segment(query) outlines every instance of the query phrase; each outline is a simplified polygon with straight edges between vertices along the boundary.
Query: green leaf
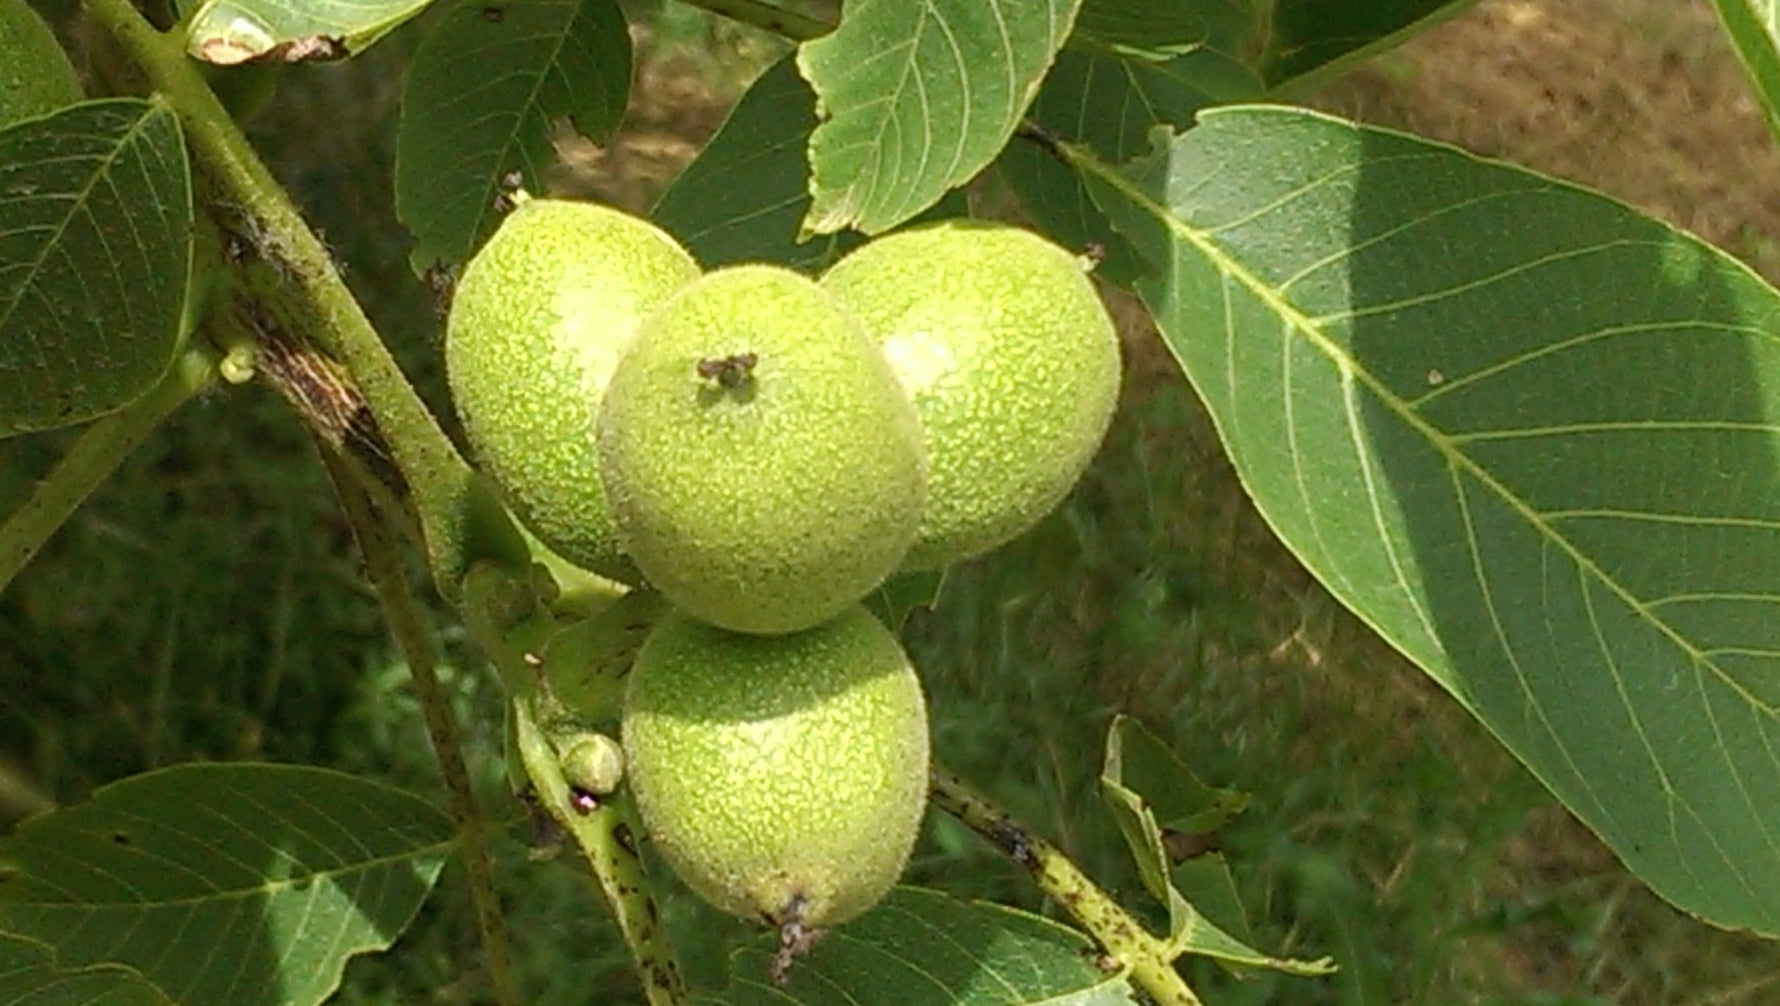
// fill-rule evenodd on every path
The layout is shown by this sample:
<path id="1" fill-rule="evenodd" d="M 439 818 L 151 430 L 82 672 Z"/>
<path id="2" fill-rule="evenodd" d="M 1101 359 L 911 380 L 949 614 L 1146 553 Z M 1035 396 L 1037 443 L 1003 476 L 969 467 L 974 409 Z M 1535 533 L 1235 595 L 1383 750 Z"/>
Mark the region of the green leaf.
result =
<path id="1" fill-rule="evenodd" d="M 707 269 L 745 262 L 774 262 L 814 274 L 864 239 L 852 230 L 800 241 L 800 226 L 810 206 L 807 142 L 817 125 L 814 90 L 798 75 L 794 62 L 789 57 L 771 66 L 746 92 L 717 133 L 660 197 L 650 216 L 679 239 Z"/>
<path id="2" fill-rule="evenodd" d="M 1730 39 L 1744 64 L 1773 134 L 1780 140 L 1780 3 L 1775 0 L 1714 0 Z"/>
<path id="3" fill-rule="evenodd" d="M 1162 274 L 1138 288 L 1207 407 L 1244 483 L 1274 530 L 1327 588 L 1458 698 L 1664 898 L 1719 925 L 1780 933 L 1780 572 L 1780 441 L 1775 392 L 1780 386 L 1780 295 L 1728 255 L 1598 194 L 1453 149 L 1295 109 L 1216 109 L 1128 176 L 1077 154 L 1104 205 Z"/>
<path id="4" fill-rule="evenodd" d="M 178 347 L 183 299 L 191 264 L 193 214 L 190 177 L 182 135 L 175 114 L 161 102 L 121 99 L 80 104 L 0 131 L 0 436 L 73 424 L 121 408 L 148 389 L 168 367 Z"/>
<path id="5" fill-rule="evenodd" d="M 1287 87 L 1304 92 L 1377 53 L 1392 48 L 1435 23 L 1468 9 L 1475 0 L 1368 0 L 1362 4 L 1346 0 L 1297 0 L 1273 5 L 1265 33 L 1250 45 L 1262 55 L 1251 63 L 1272 91 Z"/>
<path id="6" fill-rule="evenodd" d="M 934 0 L 848 0 L 836 31 L 799 47 L 798 66 L 819 97 L 820 124 L 809 140 L 813 201 L 803 227 L 812 233 L 833 233 L 849 226 L 875 235 L 915 216 L 988 165 L 1009 139 L 1070 30 L 1080 0 L 983 0 L 966 4 Z"/>
<path id="7" fill-rule="evenodd" d="M 151 985 L 127 969 L 111 966 L 66 969 L 57 967 L 51 947 L 36 941 L 0 933 L 0 1003 L 36 1006 L 174 1006 L 171 1002 Z"/>
<path id="8" fill-rule="evenodd" d="M 1153 0 L 1083 0 L 1072 35 L 1068 43 L 1070 47 L 1107 53 L 1117 57 L 1151 60 L 1165 60 L 1191 52 L 1204 46 L 1210 40 L 1210 24 L 1192 4 L 1157 5 Z"/>
<path id="9" fill-rule="evenodd" d="M 1234 964 L 1270 968 L 1301 975 L 1329 974 L 1334 968 L 1327 959 L 1311 962 L 1270 957 L 1250 947 L 1215 924 L 1186 899 L 1172 880 L 1173 865 L 1163 830 L 1182 833 L 1212 832 L 1243 810 L 1247 794 L 1205 786 L 1163 744 L 1134 720 L 1121 715 L 1110 726 L 1100 784 L 1102 795 L 1133 854 L 1146 889 L 1168 908 L 1170 923 L 1168 942 L 1173 952 L 1206 955 Z"/>
<path id="10" fill-rule="evenodd" d="M 584 135 L 601 142 L 619 125 L 628 98 L 632 52 L 624 15 L 612 0 L 529 0 L 523 3 L 462 2 L 447 13 L 416 54 L 404 88 L 395 173 L 397 214 L 418 239 L 411 262 L 418 273 L 438 264 L 461 265 L 496 226 L 504 180 L 516 171 L 526 189 L 540 190 L 543 168 L 555 157 L 549 134 L 553 120 L 567 116 Z"/>
<path id="11" fill-rule="evenodd" d="M 25 0 L 0 0 L 0 129 L 26 118 L 45 114 L 80 101 L 84 96 L 77 73 L 51 29 Z"/>
<path id="12" fill-rule="evenodd" d="M 1263 93 L 1259 80 L 1242 64 L 1213 48 L 1204 48 L 1166 60 L 1129 59 L 1070 48 L 1061 53 L 1030 112 L 1030 118 L 1057 139 L 1089 144 L 1102 159 L 1120 163 L 1149 151 L 1149 132 L 1157 126 L 1189 129 L 1198 111 L 1213 104 L 1250 99 Z M 1098 274 L 1115 284 L 1130 287 L 1143 270 L 1141 261 L 1089 197 L 1082 179 L 1044 148 L 1025 140 L 1008 145 L 996 167 L 1036 224 L 1060 244 L 1081 251 L 1095 245 L 1102 252 Z"/>
<path id="13" fill-rule="evenodd" d="M 840 1001 L 855 1006 L 1009 1006 L 1042 1003 L 1046 1006 L 1127 1006 L 1136 1002 L 1124 975 L 1101 972 L 1094 964 L 1098 951 L 1083 934 L 1040 917 L 991 904 L 962 901 L 938 892 L 902 887 L 870 912 L 826 933 L 810 953 L 791 964 L 785 986 L 775 986 L 768 977 L 774 950 L 769 947 L 746 948 L 732 960 L 730 987 L 722 993 L 697 997 L 699 1006 L 829 1006 Z"/>
<path id="14" fill-rule="evenodd" d="M 339 58 L 358 53 L 424 9 L 433 0 L 205 0 L 195 11 L 188 27 L 187 52 L 196 59 L 229 66 L 255 59 Z"/>
<path id="15" fill-rule="evenodd" d="M 309 767 L 203 763 L 139 775 L 96 791 L 93 801 L 33 818 L 0 844 L 0 932 L 49 945 L 62 970 L 128 968 L 181 1006 L 319 1003 L 331 994 L 350 955 L 387 948 L 409 922 L 432 886 L 454 839 L 445 815 L 413 796 L 367 780 Z"/>

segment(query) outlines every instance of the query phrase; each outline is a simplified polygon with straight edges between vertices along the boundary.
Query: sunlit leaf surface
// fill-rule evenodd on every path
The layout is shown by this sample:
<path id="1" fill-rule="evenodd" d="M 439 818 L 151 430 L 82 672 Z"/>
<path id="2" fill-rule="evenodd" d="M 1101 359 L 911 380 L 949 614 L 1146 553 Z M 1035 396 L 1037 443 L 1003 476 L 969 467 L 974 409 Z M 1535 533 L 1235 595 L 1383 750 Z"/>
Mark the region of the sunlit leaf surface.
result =
<path id="1" fill-rule="evenodd" d="M 160 770 L 103 788 L 88 802 L 31 819 L 0 845 L 0 933 L 50 947 L 61 971 L 123 969 L 182 1006 L 317 1004 L 332 994 L 350 955 L 388 947 L 409 922 L 435 881 L 453 840 L 448 818 L 422 800 L 377 783 L 311 767 L 207 763 Z"/>
<path id="2" fill-rule="evenodd" d="M 1139 289 L 1214 420 L 1245 485 L 1280 537 L 1330 590 L 1460 699 L 1640 875 L 1672 902 L 1722 925 L 1780 933 L 1780 396 L 1780 295 L 1727 255 L 1602 196 L 1450 148 L 1297 110 L 1217 109 L 1130 174 L 1082 159 L 1095 194 L 1161 274 Z"/>
<path id="3" fill-rule="evenodd" d="M 994 158 L 1012 134 L 1072 26 L 1079 0 L 853 0 L 845 5 L 838 30 L 800 47 L 797 64 L 818 95 L 821 122 L 809 142 L 813 201 L 804 224 L 808 231 L 827 234 L 850 226 L 869 234 L 884 231 L 930 207 L 952 188 L 972 178 Z"/>

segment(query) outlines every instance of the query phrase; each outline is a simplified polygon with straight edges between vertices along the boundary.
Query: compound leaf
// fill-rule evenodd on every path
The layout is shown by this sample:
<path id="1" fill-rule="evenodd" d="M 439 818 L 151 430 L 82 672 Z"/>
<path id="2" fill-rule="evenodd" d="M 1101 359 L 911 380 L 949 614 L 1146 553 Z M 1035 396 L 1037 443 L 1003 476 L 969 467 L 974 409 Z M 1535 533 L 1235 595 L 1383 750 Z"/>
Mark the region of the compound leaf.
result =
<path id="1" fill-rule="evenodd" d="M 191 264 L 193 212 L 190 177 L 182 134 L 173 111 L 158 101 L 120 99 L 80 104 L 0 131 L 0 436 L 79 423 L 124 406 L 148 389 L 168 367 L 178 347 L 182 306 Z"/>
<path id="2" fill-rule="evenodd" d="M 826 1006 L 840 1001 L 860 1006 L 1010 1006 L 1041 1003 L 1047 1006 L 1132 1006 L 1136 1003 L 1125 975 L 1098 970 L 1094 945 L 1081 933 L 1045 919 L 997 905 L 963 901 L 938 892 L 903 887 L 866 914 L 826 934 L 811 952 L 791 965 L 785 986 L 775 986 L 768 977 L 773 947 L 756 947 L 739 952 L 732 962 L 730 987 L 722 993 L 698 997 L 697 1006 Z"/>
<path id="3" fill-rule="evenodd" d="M 568 116 L 580 132 L 599 142 L 619 125 L 628 97 L 633 53 L 625 20 L 614 0 L 508 0 L 502 3 L 468 2 L 449 10 L 416 54 L 404 88 L 395 175 L 397 213 L 417 238 L 411 261 L 417 271 L 463 263 L 498 223 L 498 197 L 513 172 L 527 189 L 540 190 L 543 169 L 554 156 L 550 135 L 552 121 Z"/>
<path id="4" fill-rule="evenodd" d="M 1598 194 L 1443 146 L 1297 109 L 1219 108 L 1126 173 L 1073 151 L 1103 206 L 1159 273 L 1138 288 L 1213 419 L 1244 483 L 1273 529 L 1327 588 L 1452 693 L 1664 898 L 1719 925 L 1780 934 L 1780 711 L 1780 339 L 1780 294 L 1726 254 Z"/>
<path id="5" fill-rule="evenodd" d="M 817 94 L 820 123 L 809 140 L 812 203 L 803 226 L 812 233 L 833 233 L 849 226 L 874 235 L 916 215 L 989 164 L 1010 138 L 1071 28 L 1080 0 L 848 0 L 836 31 L 799 47 L 798 66 Z"/>
<path id="6" fill-rule="evenodd" d="M 49 947 L 61 972 L 128 971 L 181 1006 L 320 1003 L 333 992 L 350 955 L 387 948 L 408 924 L 437 877 L 453 840 L 448 818 L 422 800 L 371 781 L 310 767 L 239 764 L 177 766 L 128 779 L 96 791 L 92 801 L 32 818 L 0 844 L 0 934 Z"/>

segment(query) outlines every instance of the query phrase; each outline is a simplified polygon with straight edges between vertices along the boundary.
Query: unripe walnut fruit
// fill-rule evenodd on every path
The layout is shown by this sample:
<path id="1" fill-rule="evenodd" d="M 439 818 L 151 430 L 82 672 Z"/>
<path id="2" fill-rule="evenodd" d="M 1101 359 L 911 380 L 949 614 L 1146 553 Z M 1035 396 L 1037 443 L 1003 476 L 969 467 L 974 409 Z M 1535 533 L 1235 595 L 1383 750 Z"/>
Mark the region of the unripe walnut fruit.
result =
<path id="1" fill-rule="evenodd" d="M 1055 508 L 1079 478 L 1104 436 L 1117 402 L 1121 369 L 1117 333 L 1081 262 L 1063 249 L 1023 229 L 969 221 L 949 221 L 881 237 L 857 249 L 830 269 L 820 284 L 854 309 L 878 341 L 920 416 L 929 466 L 928 499 L 919 530 L 904 567 L 910 569 L 937 568 L 982 554 L 1024 532 Z"/>
<path id="2" fill-rule="evenodd" d="M 872 591 L 900 564 L 913 536 L 924 502 L 925 464 L 915 413 L 884 358 L 852 314 L 810 280 L 781 268 L 755 265 L 716 270 L 688 286 L 648 318 L 611 380 L 599 420 L 600 468 L 627 551 L 648 579 L 673 605 L 711 624 L 742 632 L 779 633 L 801 630 L 830 619 Z"/>
<path id="3" fill-rule="evenodd" d="M 580 566 L 621 581 L 636 582 L 638 573 L 623 554 L 598 472 L 594 425 L 606 385 L 646 314 L 700 274 L 695 261 L 672 238 L 648 222 L 596 204 L 548 199 L 527 199 L 514 210 L 468 264 L 455 292 L 446 332 L 445 357 L 452 395 L 477 462 L 500 487 L 520 519 L 553 550 Z"/>
<path id="4" fill-rule="evenodd" d="M 794 635 L 762 636 L 729 633 L 675 613 L 658 624 L 640 652 L 628 680 L 622 734 L 628 777 L 641 819 L 666 861 L 695 892 L 725 911 L 780 927 L 820 927 L 843 922 L 875 904 L 899 878 L 916 837 L 928 789 L 928 731 L 924 700 L 913 669 L 895 637 L 864 609 L 856 606 L 830 623 Z"/>

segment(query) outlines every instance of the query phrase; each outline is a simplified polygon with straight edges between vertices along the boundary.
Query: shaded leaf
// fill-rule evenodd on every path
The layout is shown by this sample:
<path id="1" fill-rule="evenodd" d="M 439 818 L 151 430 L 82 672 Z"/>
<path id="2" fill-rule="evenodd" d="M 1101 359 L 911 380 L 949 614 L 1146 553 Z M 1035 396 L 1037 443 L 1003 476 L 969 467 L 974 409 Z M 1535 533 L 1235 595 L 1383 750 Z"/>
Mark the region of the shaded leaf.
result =
<path id="1" fill-rule="evenodd" d="M 502 3 L 462 2 L 448 12 L 416 53 L 404 89 L 395 174 L 397 214 L 417 239 L 411 262 L 418 273 L 436 264 L 461 265 L 498 224 L 498 198 L 509 175 L 516 172 L 523 187 L 539 191 L 544 167 L 555 157 L 550 137 L 552 121 L 567 115 L 579 131 L 598 142 L 607 138 L 620 122 L 628 98 L 632 52 L 624 16 L 613 0 L 508 0 Z"/>
<path id="2" fill-rule="evenodd" d="M 1249 61 L 1272 91 L 1287 87 L 1301 92 L 1342 72 L 1370 56 L 1393 47 L 1436 22 L 1468 9 L 1475 0 L 1370 0 L 1361 4 L 1346 0 L 1296 0 L 1292 3 L 1273 4 L 1264 34 L 1247 45 L 1261 55 Z"/>
<path id="3" fill-rule="evenodd" d="M 172 1006 L 171 1002 L 151 985 L 127 969 L 111 966 L 64 969 L 56 966 L 51 948 L 35 941 L 0 933 L 0 1004 L 39 1006 Z"/>
<path id="4" fill-rule="evenodd" d="M 1164 60 L 1185 54 L 1206 45 L 1210 37 L 1210 25 L 1193 4 L 1157 4 L 1152 0 L 1083 0 L 1068 46 L 1125 58 Z"/>
<path id="5" fill-rule="evenodd" d="M 1168 942 L 1174 952 L 1211 956 L 1229 963 L 1271 968 L 1295 974 L 1314 975 L 1330 973 L 1334 968 L 1327 959 L 1311 962 L 1270 957 L 1248 946 L 1215 924 L 1188 901 L 1172 881 L 1173 862 L 1162 829 L 1189 832 L 1212 831 L 1222 826 L 1246 806 L 1247 794 L 1205 786 L 1166 747 L 1135 720 L 1120 715 L 1110 725 L 1100 786 L 1102 795 L 1133 854 L 1146 889 L 1168 908 L 1170 923 Z"/>
<path id="6" fill-rule="evenodd" d="M 1104 159 L 1118 163 L 1148 152 L 1150 131 L 1158 126 L 1189 129 L 1198 110 L 1213 104 L 1256 98 L 1263 92 L 1260 82 L 1246 67 L 1220 51 L 1206 47 L 1165 61 L 1120 58 L 1101 53 L 1068 49 L 1061 53 L 1030 112 L 1030 118 L 1057 139 L 1088 144 Z M 1003 152 L 996 167 L 1036 224 L 1057 242 L 1075 250 L 1099 249 L 1102 258 L 1097 273 L 1113 283 L 1130 287 L 1143 270 L 1141 261 L 1089 196 L 1081 178 L 1040 145 L 1018 139 Z"/>
<path id="7" fill-rule="evenodd" d="M 761 946 L 739 952 L 732 962 L 730 987 L 722 993 L 697 997 L 698 1006 L 819 1006 L 843 1002 L 858 1006 L 1007 1006 L 1041 1002 L 1048 1006 L 1127 1006 L 1136 1002 L 1125 976 L 1097 969 L 1095 945 L 1081 933 L 1037 916 L 986 903 L 963 901 L 938 892 L 902 887 L 868 913 L 826 933 L 809 954 L 792 964 L 785 986 L 775 986 L 767 976 L 775 946 Z"/>
<path id="8" fill-rule="evenodd" d="M 182 134 L 173 111 L 158 102 L 121 99 L 80 104 L 0 131 L 0 436 L 78 423 L 122 407 L 148 389 L 167 368 L 177 350 L 184 293 L 190 268 L 193 214 L 190 177 Z"/>
<path id="9" fill-rule="evenodd" d="M 1780 604 L 1780 442 L 1773 389 L 1780 386 L 1780 295 L 1726 254 L 1595 193 L 1425 141 L 1291 109 L 1218 109 L 1128 175 L 1078 156 L 1103 204 L 1163 274 L 1138 288 L 1209 411 L 1244 483 L 1276 533 L 1334 594 L 1450 691 L 1663 897 L 1717 924 L 1776 934 L 1780 926 Z"/>
<path id="10" fill-rule="evenodd" d="M 657 223 L 675 235 L 706 269 L 747 262 L 772 262 L 815 273 L 865 239 L 849 229 L 800 241 L 800 228 L 811 203 L 807 143 L 817 125 L 814 90 L 798 75 L 794 62 L 788 57 L 773 65 L 749 88 L 719 130 L 661 196 L 650 215 Z"/>
<path id="11" fill-rule="evenodd" d="M 25 0 L 0 0 L 0 130 L 24 118 L 45 114 L 82 100 L 84 94 L 76 71 L 52 30 Z"/>
<path id="12" fill-rule="evenodd" d="M 433 0 L 206 0 L 195 10 L 188 27 L 187 52 L 195 58 L 222 65 L 232 65 L 256 59 L 288 57 L 295 51 L 315 52 L 318 46 L 333 53 L 330 59 L 358 53 L 424 9 Z"/>
<path id="13" fill-rule="evenodd" d="M 101 788 L 90 802 L 32 818 L 0 844 L 0 931 L 51 947 L 62 970 L 128 968 L 181 1006 L 319 1003 L 333 992 L 350 955 L 388 947 L 407 925 L 432 886 L 454 839 L 447 817 L 415 797 L 370 781 L 309 767 L 207 763 L 156 771 Z"/>
<path id="14" fill-rule="evenodd" d="M 1763 110 L 1771 132 L 1780 140 L 1780 3 L 1775 0 L 1713 0 L 1732 43 L 1742 60 Z"/>
<path id="15" fill-rule="evenodd" d="M 835 31 L 799 47 L 798 66 L 819 97 L 820 124 L 809 140 L 813 201 L 803 226 L 811 233 L 831 233 L 850 227 L 875 235 L 915 216 L 984 168 L 1006 144 L 1070 30 L 1080 0 L 850 0 Z"/>

